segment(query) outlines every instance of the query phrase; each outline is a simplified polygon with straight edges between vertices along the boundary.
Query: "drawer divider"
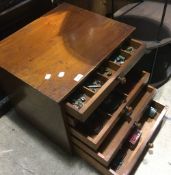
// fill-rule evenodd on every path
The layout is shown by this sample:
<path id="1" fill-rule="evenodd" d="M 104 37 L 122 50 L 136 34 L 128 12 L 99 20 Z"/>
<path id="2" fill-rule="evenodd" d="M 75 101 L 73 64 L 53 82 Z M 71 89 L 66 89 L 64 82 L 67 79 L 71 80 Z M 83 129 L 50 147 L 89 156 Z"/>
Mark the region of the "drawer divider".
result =
<path id="1" fill-rule="evenodd" d="M 103 142 L 104 140 L 112 129 L 118 120 L 119 118 L 119 116 L 125 107 L 130 105 L 135 98 L 136 98 L 140 91 L 148 81 L 149 77 L 149 73 L 143 71 L 143 75 L 139 81 L 137 83 L 133 89 L 127 94 L 125 94 L 126 98 L 126 101 L 122 103 L 116 111 L 112 114 L 111 115 L 110 119 L 106 122 L 104 126 L 101 130 L 97 135 L 93 137 L 89 136 L 85 136 L 80 133 L 75 129 L 73 128 L 75 127 L 70 126 L 70 130 L 72 134 L 73 135 L 89 146 L 94 150 L 96 151 L 100 146 Z"/>
<path id="2" fill-rule="evenodd" d="M 95 166 L 97 170 L 103 174 L 108 175 L 124 175 L 122 174 L 128 175 L 131 173 L 132 173 L 133 168 L 137 168 L 134 166 L 136 166 L 138 161 L 145 152 L 144 152 L 147 147 L 147 145 L 152 138 L 155 134 L 157 130 L 162 122 L 164 116 L 167 110 L 164 106 L 154 101 L 153 101 L 149 104 L 151 105 L 155 108 L 157 109 L 157 114 L 154 119 L 148 117 L 146 113 L 144 113 L 143 118 L 147 118 L 146 119 L 143 124 L 141 129 L 142 131 L 142 135 L 138 144 L 135 149 L 132 150 L 128 148 L 127 149 L 126 155 L 123 160 L 121 165 L 116 169 L 113 168 L 113 163 L 115 162 L 115 158 L 118 159 L 115 157 L 114 157 L 108 167 L 105 166 L 95 158 L 93 154 L 87 154 L 87 153 L 84 147 L 83 148 L 79 145 L 73 144 L 73 148 L 76 153 L 86 160 L 91 164 Z"/>
<path id="3" fill-rule="evenodd" d="M 147 104 L 149 104 L 154 96 L 156 92 L 156 91 L 153 87 L 149 86 L 146 88 L 148 89 L 147 91 L 141 100 L 137 105 L 134 110 L 131 116 L 130 115 L 131 120 L 130 122 L 126 122 L 122 125 L 121 129 L 117 133 L 112 141 L 108 144 L 107 149 L 106 147 L 104 151 L 98 153 L 98 155 L 104 157 L 103 160 L 104 165 L 107 166 L 108 166 L 118 150 L 129 132 L 131 129 L 134 123 L 139 121 L 143 113 L 146 108 Z"/>
<path id="4" fill-rule="evenodd" d="M 121 127 L 118 128 L 120 129 L 116 131 L 115 128 L 111 132 L 98 150 L 99 151 L 95 151 L 90 148 L 80 141 L 74 137 L 73 138 L 72 136 L 73 140 L 71 139 L 73 143 L 81 148 L 83 148 L 88 154 L 92 156 L 103 165 L 106 167 L 108 167 L 119 149 L 122 145 L 127 137 L 132 128 L 134 124 L 134 123 L 139 122 L 148 104 L 150 103 L 156 92 L 156 89 L 150 86 L 147 86 L 145 92 L 138 103 L 135 107 L 133 112 L 130 117 L 131 119 L 131 121 L 127 121 L 123 120 Z M 121 120 L 117 121 L 120 123 Z M 114 137 L 113 135 L 114 133 Z"/>

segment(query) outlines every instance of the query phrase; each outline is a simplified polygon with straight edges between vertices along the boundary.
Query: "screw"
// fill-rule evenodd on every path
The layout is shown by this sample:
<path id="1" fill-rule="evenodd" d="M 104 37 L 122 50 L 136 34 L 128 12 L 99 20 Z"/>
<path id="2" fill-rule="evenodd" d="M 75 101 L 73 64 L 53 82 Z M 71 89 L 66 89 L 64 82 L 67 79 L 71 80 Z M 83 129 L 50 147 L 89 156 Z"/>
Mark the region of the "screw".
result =
<path id="1" fill-rule="evenodd" d="M 90 86 L 86 86 L 89 88 L 101 88 L 101 85 L 88 85 Z"/>

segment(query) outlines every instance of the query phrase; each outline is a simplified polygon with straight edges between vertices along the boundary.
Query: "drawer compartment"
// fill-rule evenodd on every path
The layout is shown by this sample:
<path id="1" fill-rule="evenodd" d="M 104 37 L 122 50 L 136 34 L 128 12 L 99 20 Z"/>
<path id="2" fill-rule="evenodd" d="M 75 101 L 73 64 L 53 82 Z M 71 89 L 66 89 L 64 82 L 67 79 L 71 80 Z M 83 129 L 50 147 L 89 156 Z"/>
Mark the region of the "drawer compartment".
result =
<path id="1" fill-rule="evenodd" d="M 122 46 L 122 50 L 123 50 L 130 54 L 134 54 L 134 53 L 139 47 L 139 41 L 132 39 L 133 40 L 129 40 L 125 42 Z"/>
<path id="2" fill-rule="evenodd" d="M 131 106 L 130 106 L 133 110 L 132 115 L 128 116 L 124 113 L 120 115 L 119 114 L 119 119 L 115 124 L 112 130 L 104 141 L 100 148 L 96 151 L 92 150 L 78 139 L 74 137 L 72 137 L 72 142 L 77 145 L 83 149 L 89 154 L 99 161 L 99 162 L 105 166 L 109 166 L 109 165 L 126 138 L 134 124 L 140 120 L 146 107 L 151 101 L 154 96 L 156 91 L 153 87 L 149 86 L 145 87 L 135 100 L 131 104 Z"/>
<path id="3" fill-rule="evenodd" d="M 94 150 L 97 150 L 118 120 L 121 113 L 127 106 L 129 106 L 136 97 L 145 84 L 148 82 L 149 77 L 149 73 L 148 73 L 144 71 L 140 73 L 134 72 L 136 71 L 131 71 L 126 77 L 128 82 L 124 85 L 120 85 L 115 89 L 121 92 L 119 93 L 114 93 L 113 96 L 113 101 L 117 101 L 115 103 L 119 102 L 117 103 L 119 104 L 113 106 L 113 105 L 109 108 L 107 108 L 102 102 L 102 108 L 100 105 L 100 109 L 102 110 L 100 114 L 96 114 L 97 121 L 101 123 L 101 127 L 96 126 L 99 130 L 95 133 L 91 132 L 91 128 L 89 126 L 87 129 L 90 133 L 86 133 L 83 128 L 85 128 L 86 125 L 90 126 L 92 122 L 91 117 L 83 124 L 79 122 L 75 122 L 73 118 L 69 117 L 70 129 L 71 134 L 76 137 Z M 114 97 L 119 96 L 119 99 L 123 97 L 123 102 L 120 102 Z M 107 101 L 109 101 L 107 96 Z M 99 113 L 97 112 L 95 111 L 95 113 Z M 94 122 L 96 122 L 95 120 L 94 118 Z M 116 110 L 117 105 L 118 107 Z M 122 95 L 119 94 L 124 94 Z"/>
<path id="4" fill-rule="evenodd" d="M 137 162 L 140 158 L 141 156 L 148 147 L 148 143 L 150 142 L 152 137 L 153 137 L 160 125 L 166 112 L 166 108 L 162 105 L 154 101 L 153 100 L 151 104 L 150 102 L 150 106 L 155 107 L 153 108 L 157 109 L 157 113 L 154 118 L 150 118 L 147 112 L 144 112 L 143 115 L 142 119 L 140 120 L 141 126 L 142 135 L 137 145 L 133 150 L 129 148 L 128 144 L 128 140 L 125 140 L 124 144 L 120 148 L 117 153 L 115 157 L 114 157 L 108 167 L 104 166 L 96 160 L 93 156 L 89 154 L 82 148 L 79 145 L 73 144 L 73 147 L 74 151 L 91 164 L 100 172 L 105 175 L 121 175 L 125 174 L 126 175 L 130 174 L 133 169 L 137 164 Z"/>
<path id="5" fill-rule="evenodd" d="M 120 66 L 120 76 L 122 76 L 126 74 L 127 74 L 132 67 L 136 64 L 138 60 L 135 60 L 135 58 L 141 58 L 143 56 L 144 52 L 143 46 L 144 47 L 140 41 L 134 39 L 130 39 L 128 40 L 121 45 L 119 52 L 117 52 L 111 56 L 111 58 L 109 60 L 110 63 L 115 63 L 115 64 Z M 118 55 L 120 55 L 122 59 L 121 60 L 125 58 L 124 62 L 120 61 L 118 64 L 118 61 L 116 61 L 118 57 Z M 131 51 L 127 51 L 127 48 L 133 48 L 133 50 Z"/>
<path id="6" fill-rule="evenodd" d="M 70 115 L 75 118 L 82 122 L 86 121 L 89 117 L 102 102 L 120 82 L 123 84 L 126 82 L 125 76 L 138 61 L 144 53 L 145 49 L 145 48 L 144 44 L 135 40 L 131 40 L 129 44 L 131 44 L 136 43 L 136 47 L 137 46 L 132 54 L 128 53 L 128 52 L 123 50 L 121 44 L 120 48 L 112 54 L 112 56 L 104 61 L 95 71 L 90 74 L 87 78 L 66 100 L 64 104 L 65 111 Z M 125 60 L 121 64 L 117 61 L 118 62 L 115 61 L 118 57 Z"/>

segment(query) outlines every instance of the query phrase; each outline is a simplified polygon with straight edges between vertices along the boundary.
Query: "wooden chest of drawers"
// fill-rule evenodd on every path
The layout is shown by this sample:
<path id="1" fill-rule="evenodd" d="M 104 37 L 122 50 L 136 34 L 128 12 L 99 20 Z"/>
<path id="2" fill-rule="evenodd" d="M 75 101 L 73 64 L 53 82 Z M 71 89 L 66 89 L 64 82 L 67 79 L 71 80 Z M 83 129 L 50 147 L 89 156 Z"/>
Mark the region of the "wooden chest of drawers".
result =
<path id="1" fill-rule="evenodd" d="M 64 3 L 22 29 L 0 42 L 0 77 L 1 87 L 9 96 L 17 112 L 29 120 L 57 143 L 67 150 L 75 152 L 85 159 L 98 169 L 103 174 L 130 174 L 142 154 L 152 139 L 154 134 L 161 123 L 166 111 L 165 107 L 153 100 L 156 90 L 148 84 L 149 73 L 135 69 L 134 65 L 138 62 L 145 52 L 145 45 L 141 42 L 130 38 L 135 29 L 127 25 L 101 16 L 68 4 Z M 132 146 L 129 145 L 133 142 L 137 142 Z"/>

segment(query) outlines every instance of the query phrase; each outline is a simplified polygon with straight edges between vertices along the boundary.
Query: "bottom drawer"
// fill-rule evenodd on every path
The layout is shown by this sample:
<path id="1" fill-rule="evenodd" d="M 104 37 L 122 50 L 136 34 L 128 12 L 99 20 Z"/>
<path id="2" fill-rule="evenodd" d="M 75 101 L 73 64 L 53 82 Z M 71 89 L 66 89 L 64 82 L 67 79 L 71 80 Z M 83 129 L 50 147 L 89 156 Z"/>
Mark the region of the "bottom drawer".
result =
<path id="1" fill-rule="evenodd" d="M 126 139 L 122 146 L 120 148 L 115 156 L 112 160 L 109 166 L 105 167 L 91 156 L 91 155 L 86 153 L 83 149 L 78 146 L 74 144 L 73 143 L 73 148 L 75 152 L 85 159 L 91 164 L 96 167 L 96 169 L 100 171 L 102 174 L 107 175 L 126 175 L 130 174 L 133 168 L 134 168 L 143 152 L 147 148 L 148 144 L 162 121 L 163 118 L 166 112 L 166 108 L 162 105 L 154 101 L 152 101 L 150 105 L 156 109 L 157 109 L 157 113 L 153 118 L 149 116 L 149 111 L 147 114 L 147 109 L 144 113 L 143 116 L 140 121 L 141 125 L 140 129 L 142 133 L 142 135 L 138 143 L 134 149 L 130 148 L 128 141 L 130 139 Z"/>

